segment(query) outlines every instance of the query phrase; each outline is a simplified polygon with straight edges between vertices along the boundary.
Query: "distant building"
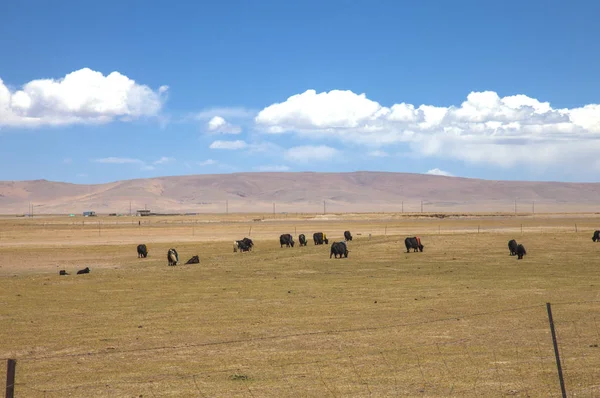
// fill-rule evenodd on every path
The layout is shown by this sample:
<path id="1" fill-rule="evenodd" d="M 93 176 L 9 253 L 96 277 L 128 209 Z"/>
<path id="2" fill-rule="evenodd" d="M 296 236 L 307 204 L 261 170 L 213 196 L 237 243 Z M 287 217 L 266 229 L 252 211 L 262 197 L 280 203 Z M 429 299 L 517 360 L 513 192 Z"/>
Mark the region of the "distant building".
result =
<path id="1" fill-rule="evenodd" d="M 96 213 L 93 211 L 84 211 L 83 214 L 84 217 L 87 217 L 96 216 Z"/>
<path id="2" fill-rule="evenodd" d="M 136 213 L 137 216 L 147 216 L 151 215 L 151 211 L 149 210 L 146 209 L 142 210 L 137 210 Z"/>

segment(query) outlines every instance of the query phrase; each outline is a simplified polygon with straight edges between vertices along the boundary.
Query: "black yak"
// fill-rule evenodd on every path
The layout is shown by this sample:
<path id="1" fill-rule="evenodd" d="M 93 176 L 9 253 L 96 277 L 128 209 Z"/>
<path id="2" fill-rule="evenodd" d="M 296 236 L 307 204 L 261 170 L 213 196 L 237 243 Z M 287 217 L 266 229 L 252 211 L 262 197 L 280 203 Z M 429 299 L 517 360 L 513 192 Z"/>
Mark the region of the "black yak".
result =
<path id="1" fill-rule="evenodd" d="M 410 251 L 412 248 L 414 253 L 418 250 L 421 252 L 423 252 L 424 247 L 421 243 L 420 237 L 407 237 L 405 240 L 405 244 L 408 254 Z"/>
<path id="2" fill-rule="evenodd" d="M 348 250 L 345 242 L 333 242 L 331 246 L 330 253 L 330 259 L 332 255 L 336 257 L 337 259 L 339 254 L 339 258 L 342 258 L 342 255 L 347 258 L 348 256 L 349 250 Z"/>
<path id="3" fill-rule="evenodd" d="M 517 247 L 518 245 L 516 241 L 516 240 L 513 239 L 508 242 L 508 246 L 510 253 L 511 257 L 512 256 L 516 255 L 517 251 Z"/>

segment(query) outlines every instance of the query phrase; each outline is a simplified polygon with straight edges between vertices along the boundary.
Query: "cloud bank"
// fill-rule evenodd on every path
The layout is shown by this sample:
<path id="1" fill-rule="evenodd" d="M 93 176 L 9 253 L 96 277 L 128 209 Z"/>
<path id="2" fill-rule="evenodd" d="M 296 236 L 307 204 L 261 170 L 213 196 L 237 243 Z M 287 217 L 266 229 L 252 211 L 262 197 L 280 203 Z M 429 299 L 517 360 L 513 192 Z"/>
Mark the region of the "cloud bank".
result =
<path id="1" fill-rule="evenodd" d="M 168 86 L 161 86 L 156 91 L 145 85 L 141 85 L 116 71 L 105 76 L 101 73 L 88 68 L 84 68 L 70 73 L 59 79 L 41 79 L 30 81 L 17 90 L 11 90 L 0 78 L 0 126 L 21 127 L 34 127 L 48 125 L 63 125 L 89 123 L 106 123 L 118 119 L 125 121 L 138 118 L 158 115 L 166 98 Z"/>
<path id="2" fill-rule="evenodd" d="M 555 109 L 548 103 L 523 95 L 501 97 L 493 91 L 471 92 L 460 106 L 443 107 L 428 105 L 415 105 L 402 102 L 386 107 L 370 99 L 364 94 L 338 90 L 318 93 L 314 90 L 308 90 L 303 93 L 291 96 L 286 101 L 268 106 L 259 112 L 255 118 L 257 128 L 269 135 L 294 134 L 317 141 L 328 139 L 335 139 L 350 146 L 363 146 L 371 156 L 386 156 L 383 150 L 394 145 L 407 145 L 413 153 L 425 157 L 456 159 L 470 163 L 485 163 L 506 168 L 522 165 L 540 168 L 564 165 L 577 166 L 584 162 L 600 171 L 600 161 L 596 160 L 600 149 L 600 105 L 593 104 L 571 109 Z"/>

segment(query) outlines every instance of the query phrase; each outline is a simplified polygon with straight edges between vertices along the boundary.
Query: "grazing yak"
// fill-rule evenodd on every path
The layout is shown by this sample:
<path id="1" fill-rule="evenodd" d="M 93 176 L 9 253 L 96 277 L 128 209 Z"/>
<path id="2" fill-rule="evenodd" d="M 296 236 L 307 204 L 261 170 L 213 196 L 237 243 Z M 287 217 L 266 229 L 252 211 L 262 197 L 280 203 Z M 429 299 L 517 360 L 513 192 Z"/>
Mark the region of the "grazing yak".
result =
<path id="1" fill-rule="evenodd" d="M 70 274 L 65 271 L 67 270 L 60 270 L 59 273 L 59 275 L 68 275 Z"/>
<path id="2" fill-rule="evenodd" d="M 405 244 L 408 254 L 410 251 L 410 249 L 413 249 L 413 252 L 417 252 L 418 249 L 421 253 L 422 252 L 424 247 L 421 243 L 420 237 L 416 236 L 418 237 L 407 237 L 405 240 Z"/>
<path id="3" fill-rule="evenodd" d="M 86 274 L 90 272 L 89 266 L 85 268 L 78 271 L 77 270 L 77 274 Z"/>
<path id="4" fill-rule="evenodd" d="M 176 266 L 179 260 L 177 251 L 173 248 L 170 248 L 168 251 L 168 265 L 170 266 Z"/>
<path id="5" fill-rule="evenodd" d="M 352 241 L 352 239 L 353 239 L 351 234 L 350 231 L 345 231 L 344 233 L 344 237 L 346 241 Z"/>
<path id="6" fill-rule="evenodd" d="M 307 245 L 307 241 L 305 236 L 304 234 L 300 234 L 298 237 L 300 245 L 301 246 L 305 246 Z"/>
<path id="7" fill-rule="evenodd" d="M 337 259 L 339 254 L 339 258 L 342 258 L 342 255 L 347 258 L 348 256 L 349 250 L 348 250 L 345 242 L 333 242 L 331 246 L 330 253 L 330 259 L 332 255 L 336 257 Z"/>
<path id="8" fill-rule="evenodd" d="M 252 250 L 254 244 L 252 240 L 249 238 L 246 237 L 241 240 L 249 247 L 249 250 Z"/>
<path id="9" fill-rule="evenodd" d="M 148 254 L 148 252 L 147 248 L 145 244 L 141 244 L 137 246 L 137 250 L 138 258 L 146 258 Z"/>
<path id="10" fill-rule="evenodd" d="M 518 244 L 517 244 L 516 240 L 513 239 L 508 242 L 508 246 L 510 253 L 511 256 L 513 256 L 517 254 L 517 248 Z"/>
<path id="11" fill-rule="evenodd" d="M 185 264 L 199 264 L 200 262 L 199 257 L 200 256 L 196 255 L 194 256 L 188 260 Z"/>
<path id="12" fill-rule="evenodd" d="M 518 260 L 523 259 L 523 256 L 527 254 L 525 248 L 522 244 L 518 244 L 516 251 L 517 257 L 518 255 Z"/>
<path id="13" fill-rule="evenodd" d="M 596 230 L 593 235 L 592 240 L 595 242 L 600 242 L 600 230 Z"/>
<path id="14" fill-rule="evenodd" d="M 317 245 L 328 244 L 328 240 L 326 236 L 327 235 L 322 232 L 317 232 L 313 234 L 313 240 L 315 245 Z"/>
<path id="15" fill-rule="evenodd" d="M 292 235 L 288 234 L 282 234 L 280 237 L 280 247 L 283 247 L 283 245 L 286 245 L 286 247 L 294 247 L 294 241 Z"/>
<path id="16" fill-rule="evenodd" d="M 250 246 L 243 240 L 237 240 L 233 242 L 233 251 L 236 252 L 239 250 L 241 252 L 250 251 Z"/>

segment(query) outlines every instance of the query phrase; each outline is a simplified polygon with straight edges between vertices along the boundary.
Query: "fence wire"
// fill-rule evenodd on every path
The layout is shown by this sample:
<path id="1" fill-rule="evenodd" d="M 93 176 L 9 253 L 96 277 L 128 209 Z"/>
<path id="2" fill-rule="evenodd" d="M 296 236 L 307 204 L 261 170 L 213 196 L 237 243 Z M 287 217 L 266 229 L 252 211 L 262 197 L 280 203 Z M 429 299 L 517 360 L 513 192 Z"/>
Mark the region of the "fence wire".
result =
<path id="1" fill-rule="evenodd" d="M 502 310 L 458 315 L 428 320 L 359 328 L 337 329 L 184 345 L 94 352 L 66 353 L 18 358 L 16 397 L 89 397 L 93 396 L 128 397 L 158 397 L 179 396 L 226 397 L 425 396 L 496 396 L 561 397 L 552 342 L 545 305 L 536 305 Z M 600 312 L 589 310 L 600 305 L 600 301 L 552 303 L 553 313 L 568 396 L 600 396 Z"/>

